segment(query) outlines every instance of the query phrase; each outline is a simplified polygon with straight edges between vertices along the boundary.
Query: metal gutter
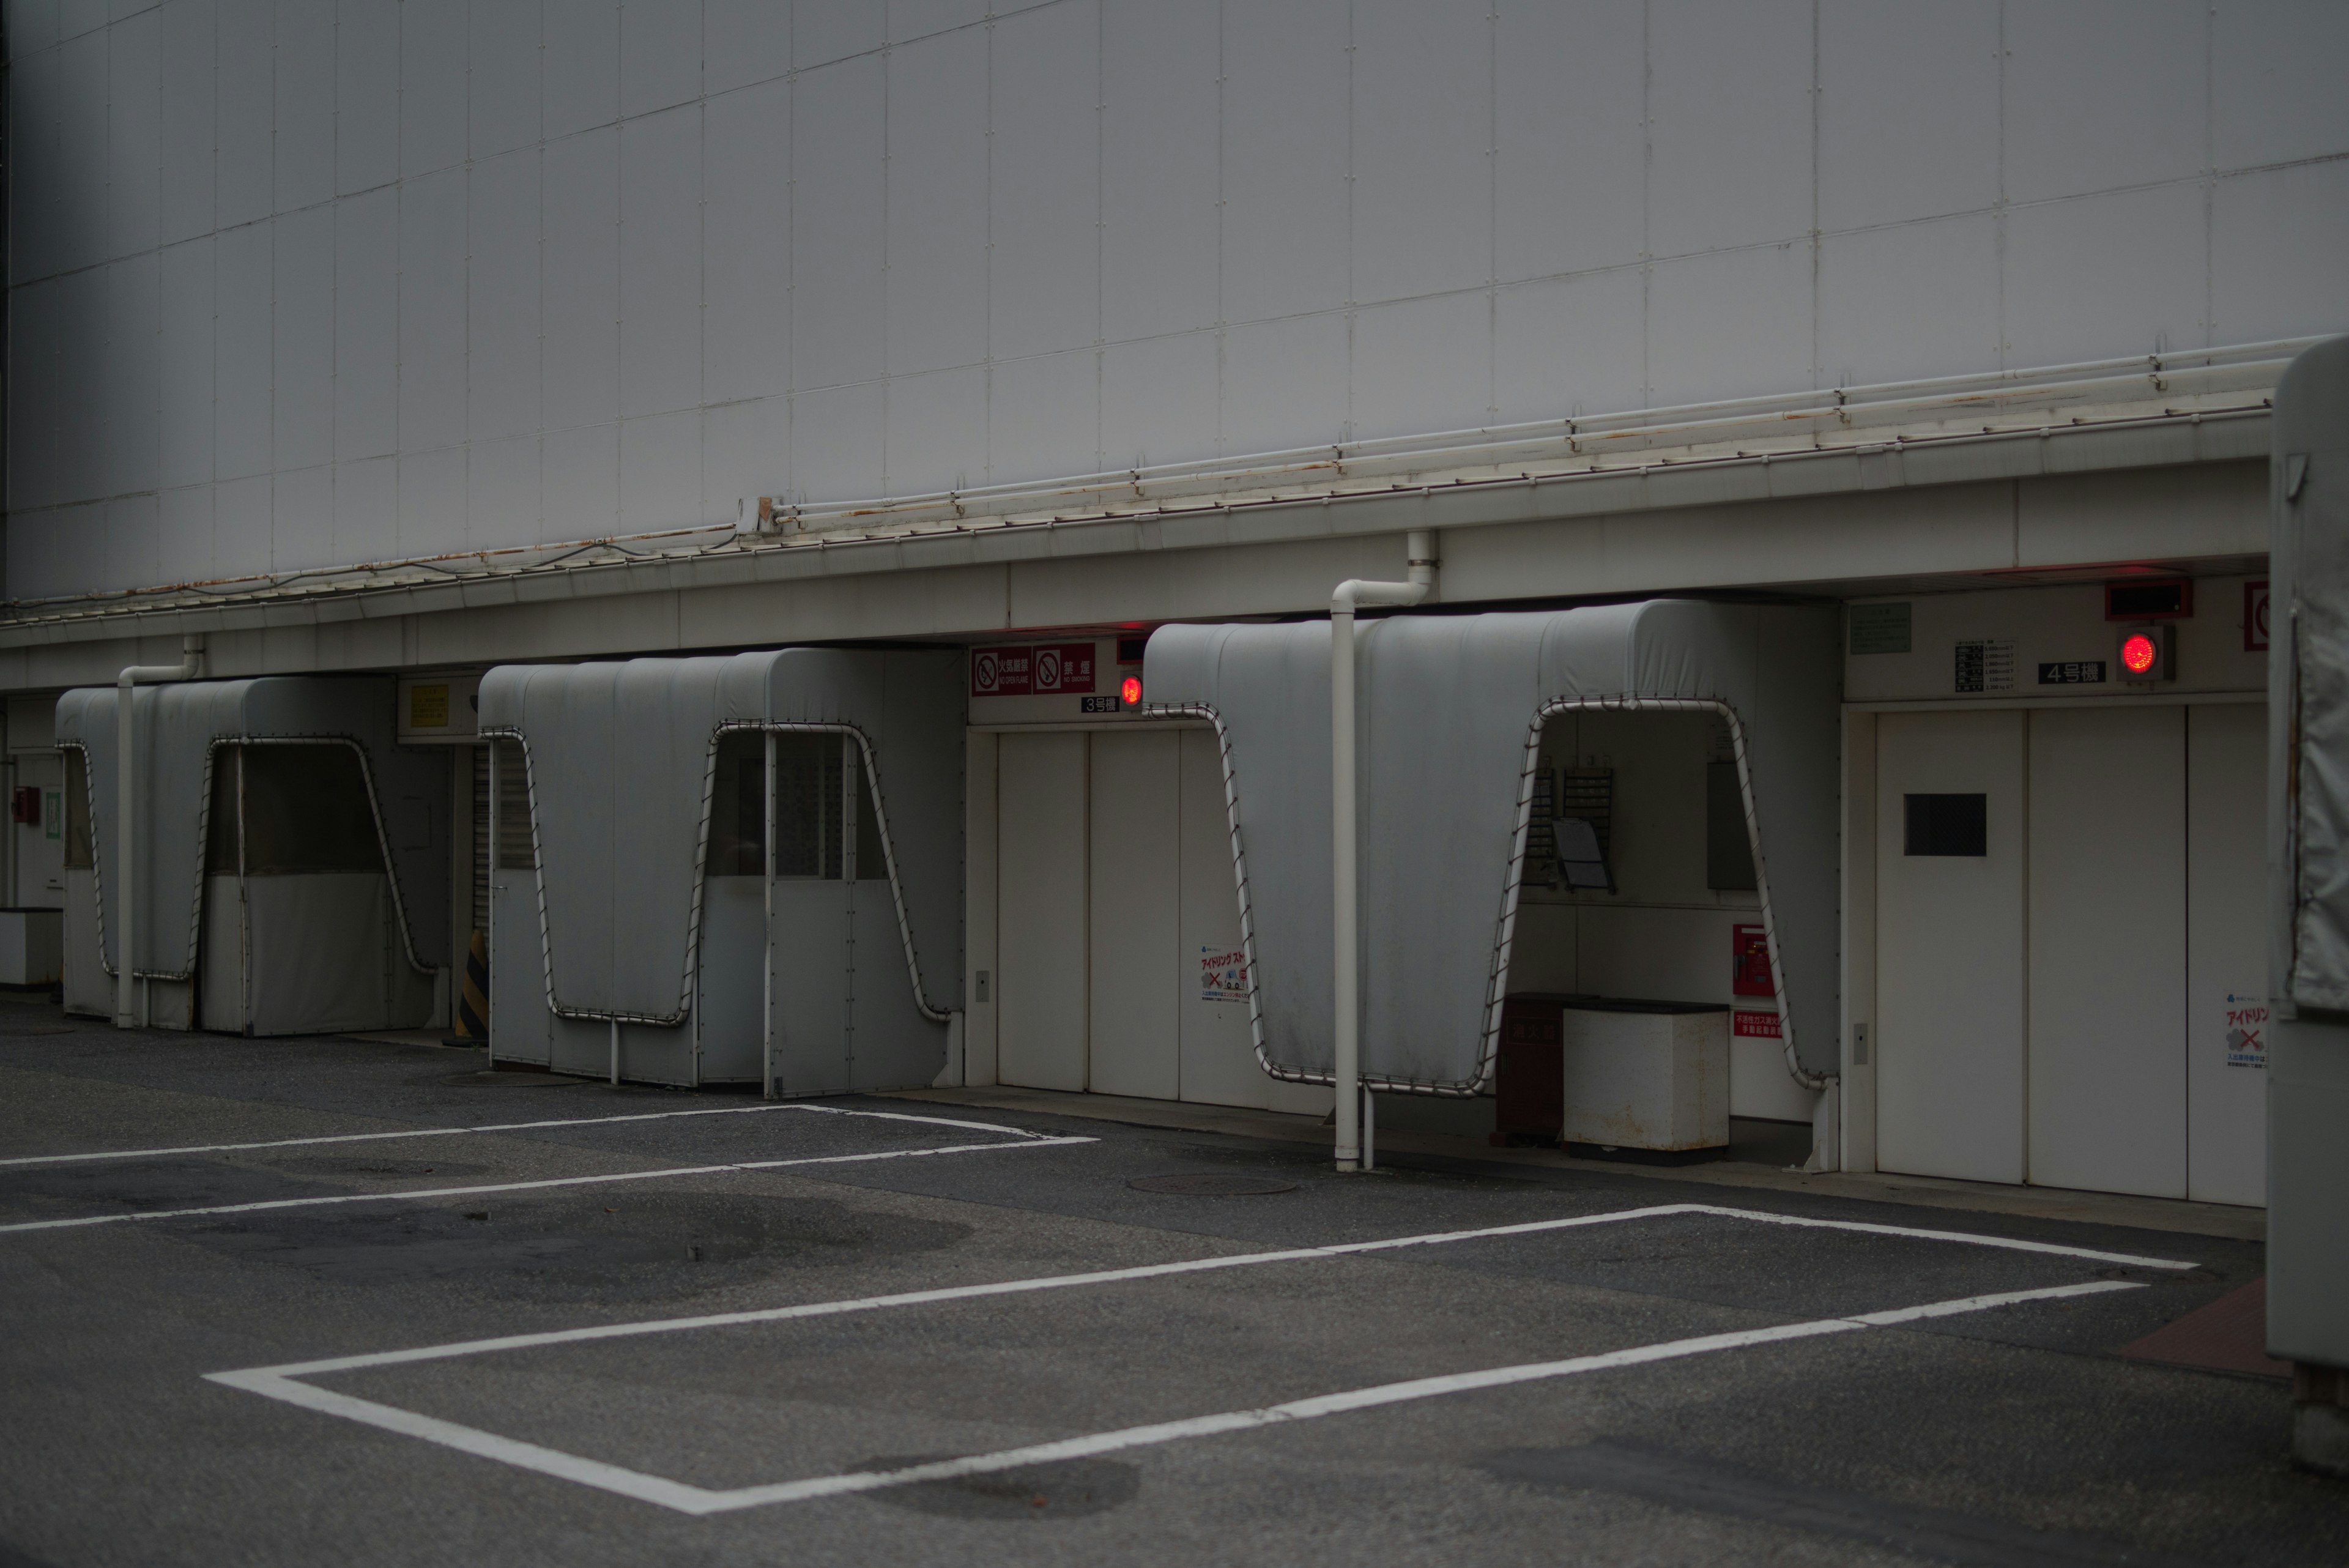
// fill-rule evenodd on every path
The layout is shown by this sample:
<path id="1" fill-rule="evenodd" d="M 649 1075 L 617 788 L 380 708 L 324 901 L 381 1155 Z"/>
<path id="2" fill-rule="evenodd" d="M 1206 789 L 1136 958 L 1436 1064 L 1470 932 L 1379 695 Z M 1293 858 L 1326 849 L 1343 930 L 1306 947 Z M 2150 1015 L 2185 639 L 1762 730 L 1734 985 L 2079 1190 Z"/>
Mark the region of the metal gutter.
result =
<path id="1" fill-rule="evenodd" d="M 1923 404 L 1899 399 L 1906 422 L 1876 428 L 1854 404 L 1769 415 L 1762 437 L 1749 414 L 1546 437 L 1541 443 L 1506 441 L 1521 463 L 1502 467 L 1491 444 L 1442 449 L 1444 458 L 1489 461 L 1396 479 L 1361 473 L 1369 458 L 1318 464 L 1299 483 L 1237 493 L 1142 499 L 1133 474 L 1123 504 L 1068 513 L 939 520 L 867 515 L 867 528 L 704 543 L 660 553 L 590 558 L 597 545 L 564 546 L 562 559 L 512 565 L 408 566 L 404 580 L 332 581 L 23 604 L 0 620 L 0 649 L 179 632 L 254 630 L 725 587 L 1400 533 L 1421 528 L 1451 529 L 2163 466 L 2263 460 L 2268 447 L 2270 360 L 2202 371 L 2202 379 L 2250 385 L 2177 387 L 2178 397 L 2148 406 L 2140 377 L 2127 378 L 2125 400 L 2078 404 L 2069 412 L 1987 409 L 1977 397 Z M 2120 396 L 2113 379 L 2064 383 Z M 2036 406 L 2056 389 L 2044 381 L 2028 389 Z M 1617 440 L 1650 443 L 1635 452 L 1610 444 Z M 1669 431 L 1684 444 L 1656 445 Z"/>

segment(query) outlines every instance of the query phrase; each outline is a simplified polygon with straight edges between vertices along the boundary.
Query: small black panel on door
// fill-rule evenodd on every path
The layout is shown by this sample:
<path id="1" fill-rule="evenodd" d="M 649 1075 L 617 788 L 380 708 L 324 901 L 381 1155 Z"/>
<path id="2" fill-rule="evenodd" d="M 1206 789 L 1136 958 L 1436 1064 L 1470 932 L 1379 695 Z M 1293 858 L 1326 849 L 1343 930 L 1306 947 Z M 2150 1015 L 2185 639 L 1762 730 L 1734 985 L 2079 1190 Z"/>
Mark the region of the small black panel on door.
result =
<path id="1" fill-rule="evenodd" d="M 1909 794 L 1905 795 L 1905 855 L 1911 857 L 1986 857 L 1986 795 L 1982 794 Z"/>

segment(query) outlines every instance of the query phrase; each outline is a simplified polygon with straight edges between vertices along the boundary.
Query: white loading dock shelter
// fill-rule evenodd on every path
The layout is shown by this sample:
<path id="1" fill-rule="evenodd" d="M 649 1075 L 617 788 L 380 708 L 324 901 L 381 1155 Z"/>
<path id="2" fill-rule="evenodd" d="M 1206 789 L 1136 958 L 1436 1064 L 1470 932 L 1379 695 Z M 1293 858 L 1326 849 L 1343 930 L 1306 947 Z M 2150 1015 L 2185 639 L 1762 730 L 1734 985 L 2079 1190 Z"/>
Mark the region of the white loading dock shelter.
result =
<path id="1" fill-rule="evenodd" d="M 1703 953 L 1733 909 L 1748 909 L 1772 956 L 1778 1075 L 1814 1091 L 1836 1070 L 1835 615 L 1825 607 L 1656 601 L 1537 613 L 1397 616 L 1362 624 L 1356 632 L 1361 1051 L 1366 1083 L 1387 1093 L 1466 1096 L 1490 1087 L 1505 997 L 1530 988 L 1708 1002 L 1731 988 L 1728 943 Z M 1332 1074 L 1330 626 L 1163 627 L 1150 640 L 1145 682 L 1153 708 L 1208 718 L 1222 737 L 1253 990 L 1256 1044 L 1268 1073 L 1319 1083 Z M 1522 907 L 1527 870 L 1566 815 L 1557 759 L 1622 752 L 1656 771 L 1659 788 L 1643 811 L 1640 885 L 1574 888 L 1537 919 Z M 1707 889 L 1737 898 L 1709 903 L 1677 883 L 1708 879 L 1705 744 L 1713 722 L 1723 726 L 1754 887 Z M 1686 778 L 1664 783 L 1676 753 Z"/>
<path id="2" fill-rule="evenodd" d="M 2263 576 L 2139 576 L 2114 582 L 1871 598 L 1849 606 L 1846 668 L 1847 1165 L 1855 1168 L 2258 1205 L 2264 1201 L 2267 976 L 2261 922 L 2268 585 Z M 2167 645 L 2167 667 L 2140 683 L 2123 679 L 2123 643 L 2148 629 Z"/>
<path id="3" fill-rule="evenodd" d="M 928 1085 L 947 1065 L 961 964 L 963 657 L 959 651 L 791 649 L 726 656 L 492 669 L 480 686 L 481 733 L 495 739 L 491 893 L 491 1050 L 497 1060 L 542 1064 L 562 1072 L 667 1084 L 760 1083 L 780 1096 Z"/>
<path id="4" fill-rule="evenodd" d="M 444 1016 L 447 946 L 448 775 L 446 757 L 395 746 L 390 679 L 276 677 L 137 687 L 134 706 L 137 909 L 134 963 L 143 1022 L 158 1027 L 274 1034 L 428 1026 Z M 57 740 L 67 759 L 65 997 L 68 1012 L 109 1015 L 115 1012 L 119 889 L 108 877 L 119 831 L 116 688 L 69 690 L 57 703 Z"/>

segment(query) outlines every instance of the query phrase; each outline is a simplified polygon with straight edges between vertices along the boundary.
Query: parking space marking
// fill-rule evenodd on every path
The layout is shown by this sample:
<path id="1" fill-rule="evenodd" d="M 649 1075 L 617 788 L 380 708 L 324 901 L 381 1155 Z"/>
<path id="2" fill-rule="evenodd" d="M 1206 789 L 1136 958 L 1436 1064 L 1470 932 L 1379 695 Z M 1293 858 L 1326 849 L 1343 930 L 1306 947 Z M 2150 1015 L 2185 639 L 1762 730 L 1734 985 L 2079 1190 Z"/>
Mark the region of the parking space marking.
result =
<path id="1" fill-rule="evenodd" d="M 1673 1341 L 1587 1356 L 1424 1378 L 882 1471 L 864 1471 L 722 1490 L 695 1487 L 313 1386 L 302 1377 L 543 1346 L 833 1315 L 1293 1262 L 1320 1261 L 1475 1240 L 1524 1236 L 1671 1216 L 1704 1215 L 2022 1251 L 2148 1269 L 2187 1270 L 2196 1263 L 1965 1232 L 1812 1219 L 1709 1204 L 1672 1204 L 1539 1221 L 1186 1260 L 1166 1263 L 916 1291 L 772 1308 L 503 1336 L 206 1374 L 205 1380 L 679 1511 L 704 1514 L 940 1480 L 1367 1408 L 1474 1389 L 1569 1376 L 1793 1339 L 1910 1323 L 2023 1303 L 2142 1288 L 2140 1282 L 2106 1281 L 1967 1297 L 1889 1310 Z"/>
<path id="2" fill-rule="evenodd" d="M 1023 1137 L 1017 1140 L 758 1161 L 746 1161 L 523 1181 L 368 1193 L 339 1194 L 240 1203 L 0 1223 L 0 1234 L 92 1227 L 101 1225 L 356 1203 L 405 1201 L 591 1185 L 655 1180 L 670 1178 L 998 1151 L 1020 1150 L 1096 1142 L 1092 1137 Z"/>
<path id="3" fill-rule="evenodd" d="M 117 1159 L 127 1159 L 368 1141 L 431 1137 L 706 1116 L 783 1112 L 819 1113 L 918 1123 L 1032 1138 L 1046 1136 L 1006 1125 L 825 1106 L 802 1100 L 747 1106 L 461 1127 L 423 1128 L 218 1144 L 0 1158 L 0 1168 Z"/>

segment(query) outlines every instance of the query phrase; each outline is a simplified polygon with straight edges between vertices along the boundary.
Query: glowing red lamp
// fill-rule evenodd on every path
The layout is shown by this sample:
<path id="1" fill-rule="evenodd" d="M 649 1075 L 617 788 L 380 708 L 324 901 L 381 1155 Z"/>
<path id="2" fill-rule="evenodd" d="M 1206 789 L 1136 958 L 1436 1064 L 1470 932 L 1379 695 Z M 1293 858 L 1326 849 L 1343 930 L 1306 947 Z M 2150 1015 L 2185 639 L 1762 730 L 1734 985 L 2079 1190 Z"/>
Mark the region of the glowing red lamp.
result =
<path id="1" fill-rule="evenodd" d="M 2143 633 L 2129 635 L 2122 643 L 2119 660 L 2129 672 L 2140 675 L 2151 672 L 2158 659 L 2158 649 L 2152 637 Z"/>
<path id="2" fill-rule="evenodd" d="M 1129 675 L 1121 682 L 1120 696 L 1123 706 L 1130 709 L 1138 707 L 1142 699 L 1142 682 L 1139 677 Z"/>

